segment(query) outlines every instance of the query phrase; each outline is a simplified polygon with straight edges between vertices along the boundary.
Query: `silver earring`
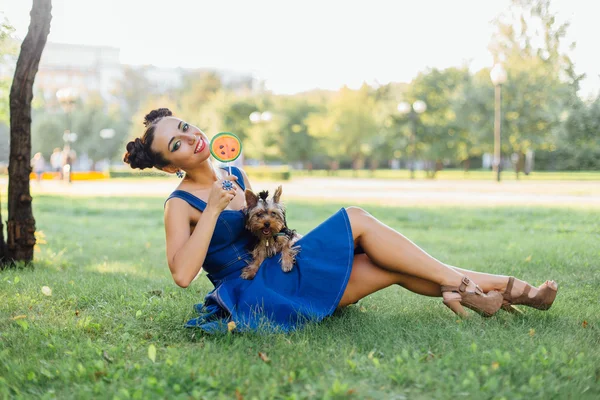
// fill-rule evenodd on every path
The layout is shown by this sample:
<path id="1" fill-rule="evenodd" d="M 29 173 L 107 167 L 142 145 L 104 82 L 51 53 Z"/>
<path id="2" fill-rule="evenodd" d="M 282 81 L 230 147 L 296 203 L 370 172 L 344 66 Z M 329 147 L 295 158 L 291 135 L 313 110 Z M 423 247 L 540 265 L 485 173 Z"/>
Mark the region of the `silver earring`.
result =
<path id="1" fill-rule="evenodd" d="M 184 174 L 183 171 L 179 170 L 176 173 L 177 177 L 179 178 L 183 178 Z"/>

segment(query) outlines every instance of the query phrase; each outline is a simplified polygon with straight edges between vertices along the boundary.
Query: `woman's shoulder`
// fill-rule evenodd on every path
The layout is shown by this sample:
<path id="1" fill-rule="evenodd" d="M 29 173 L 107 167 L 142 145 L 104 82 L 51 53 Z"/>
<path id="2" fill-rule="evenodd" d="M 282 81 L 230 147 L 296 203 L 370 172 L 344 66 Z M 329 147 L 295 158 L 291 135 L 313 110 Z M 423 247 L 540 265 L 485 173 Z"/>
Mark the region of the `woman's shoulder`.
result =
<path id="1" fill-rule="evenodd" d="M 165 224 L 176 224 L 178 225 L 184 223 L 188 224 L 190 220 L 190 213 L 189 215 L 190 206 L 186 200 L 180 197 L 170 197 L 165 201 L 164 210 L 164 216 Z"/>
<path id="2" fill-rule="evenodd" d="M 191 209 L 197 209 L 202 212 L 207 202 L 202 198 L 206 197 L 206 193 L 204 191 L 185 185 L 179 185 L 169 196 L 165 201 L 165 214 L 174 212 L 177 213 L 184 213 L 188 216 Z"/>

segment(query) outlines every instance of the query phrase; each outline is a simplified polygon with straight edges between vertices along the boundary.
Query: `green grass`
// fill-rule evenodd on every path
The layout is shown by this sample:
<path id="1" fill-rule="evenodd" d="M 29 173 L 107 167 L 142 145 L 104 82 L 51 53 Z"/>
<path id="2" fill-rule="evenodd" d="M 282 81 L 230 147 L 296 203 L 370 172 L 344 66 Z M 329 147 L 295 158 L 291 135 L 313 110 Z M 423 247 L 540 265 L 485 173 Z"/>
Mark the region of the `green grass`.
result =
<path id="1" fill-rule="evenodd" d="M 560 282 L 560 292 L 554 307 L 545 313 L 527 308 L 523 317 L 500 312 L 488 320 L 475 315 L 469 320 L 459 320 L 436 298 L 420 297 L 398 287 L 387 288 L 321 322 L 291 334 L 260 335 L 251 333 L 210 336 L 181 326 L 194 315 L 192 307 L 212 288 L 204 274 L 186 290 L 174 286 L 165 261 L 161 198 L 74 198 L 45 196 L 34 198 L 34 215 L 47 243 L 39 245 L 34 267 L 0 271 L 0 398 L 116 399 L 181 398 L 307 399 L 336 398 L 376 399 L 483 398 L 553 398 L 594 399 L 600 397 L 600 215 L 595 211 L 542 208 L 467 209 L 463 208 L 387 208 L 363 205 L 367 210 L 445 262 L 471 269 L 516 275 L 537 284 L 551 278 Z M 287 215 L 291 226 L 304 234 L 342 205 L 289 202 Z M 52 296 L 42 294 L 43 285 L 52 289 Z M 156 348 L 155 360 L 149 359 L 149 348 Z M 259 351 L 270 357 L 268 363 L 260 359 Z"/>

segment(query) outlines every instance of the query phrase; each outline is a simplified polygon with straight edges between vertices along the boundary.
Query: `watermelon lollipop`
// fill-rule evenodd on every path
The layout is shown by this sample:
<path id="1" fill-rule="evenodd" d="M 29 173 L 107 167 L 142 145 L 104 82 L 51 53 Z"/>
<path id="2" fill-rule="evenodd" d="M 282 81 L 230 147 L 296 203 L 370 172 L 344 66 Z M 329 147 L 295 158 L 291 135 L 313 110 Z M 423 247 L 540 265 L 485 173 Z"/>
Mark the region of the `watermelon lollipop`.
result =
<path id="1" fill-rule="evenodd" d="M 242 145 L 240 139 L 235 134 L 228 132 L 221 132 L 213 137 L 210 143 L 210 151 L 214 158 L 221 162 L 226 163 L 236 160 L 241 155 Z"/>
<path id="2" fill-rule="evenodd" d="M 223 163 L 228 163 L 234 161 L 241 155 L 242 145 L 240 139 L 235 134 L 228 132 L 221 132 L 213 137 L 210 143 L 210 152 L 215 159 Z M 223 183 L 223 188 L 227 190 L 233 189 L 233 186 L 229 180 L 225 180 Z M 229 174 L 231 174 L 231 168 L 229 165 Z"/>

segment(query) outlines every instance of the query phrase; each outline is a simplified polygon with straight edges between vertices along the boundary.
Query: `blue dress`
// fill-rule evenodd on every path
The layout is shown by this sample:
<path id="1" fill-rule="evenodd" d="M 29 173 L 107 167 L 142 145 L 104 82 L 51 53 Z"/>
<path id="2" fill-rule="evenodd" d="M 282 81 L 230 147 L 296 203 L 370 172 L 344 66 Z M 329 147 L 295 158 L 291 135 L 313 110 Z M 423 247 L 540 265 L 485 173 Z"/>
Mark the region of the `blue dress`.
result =
<path id="1" fill-rule="evenodd" d="M 194 305 L 199 316 L 185 323 L 186 327 L 200 328 L 208 333 L 227 332 L 229 322 L 235 322 L 235 331 L 279 331 L 288 332 L 298 328 L 308 321 L 319 321 L 333 313 L 341 299 L 349 279 L 355 250 L 350 223 L 346 210 L 342 208 L 296 242 L 301 249 L 296 258 L 296 264 L 290 272 L 282 272 L 279 254 L 264 260 L 253 280 L 245 280 L 240 277 L 243 268 L 252 261 L 251 251 L 252 235 L 245 228 L 245 215 L 243 211 L 225 210 L 220 214 L 208 249 L 203 268 L 214 287 L 206 296 L 203 303 Z M 202 212 L 206 206 L 205 202 L 188 192 L 176 190 L 167 198 L 180 198 Z M 238 177 L 237 183 L 245 190 L 243 178 L 239 169 L 232 167 L 232 173 Z"/>

